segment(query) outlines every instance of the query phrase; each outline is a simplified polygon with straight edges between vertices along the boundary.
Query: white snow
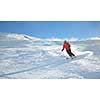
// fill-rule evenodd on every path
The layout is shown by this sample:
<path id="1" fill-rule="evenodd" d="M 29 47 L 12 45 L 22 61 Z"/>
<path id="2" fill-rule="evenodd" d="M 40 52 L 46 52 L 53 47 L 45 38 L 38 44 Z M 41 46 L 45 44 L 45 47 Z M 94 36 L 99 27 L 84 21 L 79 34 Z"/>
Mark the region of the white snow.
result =
<path id="1" fill-rule="evenodd" d="M 41 39 L 34 37 L 29 36 L 22 34 L 6 34 L 0 33 L 0 78 L 39 78 L 62 79 L 83 78 L 100 78 L 100 40 L 96 38 L 94 38 L 82 41 L 78 41 L 78 40 L 73 38 L 71 42 L 71 39 L 70 42 L 72 46 L 72 51 L 76 56 L 83 55 L 84 55 L 84 58 L 80 57 L 80 59 L 72 59 L 74 60 L 68 59 L 67 61 L 66 56 L 68 57 L 68 53 L 67 55 L 65 50 L 64 52 L 61 51 L 63 42 L 64 39 Z"/>

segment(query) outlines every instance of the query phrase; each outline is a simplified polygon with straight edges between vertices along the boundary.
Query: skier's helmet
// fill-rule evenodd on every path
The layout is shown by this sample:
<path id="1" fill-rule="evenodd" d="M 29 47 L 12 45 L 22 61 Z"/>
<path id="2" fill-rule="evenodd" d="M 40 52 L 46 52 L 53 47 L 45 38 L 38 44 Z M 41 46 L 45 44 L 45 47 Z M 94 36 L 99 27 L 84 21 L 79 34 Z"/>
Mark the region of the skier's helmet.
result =
<path id="1" fill-rule="evenodd" d="M 64 39 L 64 43 L 67 43 L 66 39 L 65 41 Z"/>

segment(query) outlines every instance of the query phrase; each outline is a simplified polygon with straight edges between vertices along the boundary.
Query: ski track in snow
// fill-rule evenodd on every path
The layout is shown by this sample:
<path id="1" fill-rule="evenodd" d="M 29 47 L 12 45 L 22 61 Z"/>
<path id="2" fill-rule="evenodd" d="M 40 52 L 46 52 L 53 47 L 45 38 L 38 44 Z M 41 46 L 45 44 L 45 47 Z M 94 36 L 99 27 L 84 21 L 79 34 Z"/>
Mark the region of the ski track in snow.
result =
<path id="1" fill-rule="evenodd" d="M 43 68 L 44 65 L 44 69 L 45 68 L 49 66 L 57 66 L 58 65 L 59 67 L 60 63 L 62 66 L 61 62 L 56 64 L 54 63 L 49 65 L 47 64 L 37 67 L 33 67 L 28 69 L 18 71 L 9 73 L 1 74 L 0 77 L 5 77 L 7 75 L 11 75 L 21 73 L 30 71 L 40 68 L 38 69 Z M 64 64 L 63 61 L 62 63 Z M 65 61 L 65 63 L 66 63 L 66 62 Z"/>
<path id="2" fill-rule="evenodd" d="M 97 49 L 98 50 L 100 50 L 100 44 L 99 46 L 100 41 L 95 42 L 95 44 L 94 44 L 96 48 L 91 47 L 90 43 L 94 42 L 92 41 L 85 41 L 79 42 L 81 41 L 72 42 L 72 49 L 74 53 L 78 56 L 79 55 L 87 55 L 82 58 L 78 59 L 78 58 L 72 60 L 68 59 L 67 61 L 66 57 L 67 55 L 64 50 L 64 55 L 62 51 L 61 53 L 62 45 L 63 41 L 50 41 L 34 38 L 22 35 L 16 35 L 6 35 L 6 38 L 2 37 L 0 41 L 0 77 L 3 78 L 46 78 L 63 78 L 100 78 L 100 72 L 99 74 L 100 68 L 100 61 L 99 63 L 100 58 L 98 55 Z M 16 44 L 16 43 L 20 43 L 21 44 Z"/>

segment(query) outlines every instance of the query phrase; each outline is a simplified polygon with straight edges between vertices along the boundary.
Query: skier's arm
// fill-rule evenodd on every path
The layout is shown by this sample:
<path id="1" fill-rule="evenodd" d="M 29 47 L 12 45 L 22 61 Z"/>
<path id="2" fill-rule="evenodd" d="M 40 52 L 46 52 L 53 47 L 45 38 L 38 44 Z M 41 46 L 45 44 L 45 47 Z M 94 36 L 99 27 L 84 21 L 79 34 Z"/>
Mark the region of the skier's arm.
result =
<path id="1" fill-rule="evenodd" d="M 64 49 L 64 44 L 63 47 L 62 52 Z"/>
<path id="2" fill-rule="evenodd" d="M 68 43 L 69 44 L 69 48 L 72 46 Z"/>

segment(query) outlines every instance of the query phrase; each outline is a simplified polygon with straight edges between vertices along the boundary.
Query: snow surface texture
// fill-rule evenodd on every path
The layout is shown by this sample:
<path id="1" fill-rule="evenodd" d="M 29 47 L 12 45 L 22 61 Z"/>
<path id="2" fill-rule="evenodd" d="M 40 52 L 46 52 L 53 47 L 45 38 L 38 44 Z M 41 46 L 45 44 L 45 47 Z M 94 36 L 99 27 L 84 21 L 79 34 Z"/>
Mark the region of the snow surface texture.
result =
<path id="1" fill-rule="evenodd" d="M 14 79 L 18 78 L 19 79 L 27 78 L 27 79 L 31 78 L 35 79 L 39 78 L 38 79 L 44 78 L 42 79 L 59 79 L 80 78 L 87 78 L 92 79 L 90 78 L 96 79 L 100 78 L 100 39 L 98 38 L 94 38 L 86 40 L 78 41 L 80 40 L 70 41 L 70 42 L 72 45 L 72 50 L 75 54 L 76 55 L 82 55 L 78 57 L 80 57 L 81 58 L 76 58 L 72 60 L 70 59 L 66 59 L 66 55 L 68 58 L 68 56 L 65 51 L 63 52 L 61 51 L 63 42 L 63 40 L 59 39 L 41 39 L 21 34 L 0 34 L 0 78 L 5 78 Z M 82 56 L 83 54 L 83 57 L 81 57 Z"/>

